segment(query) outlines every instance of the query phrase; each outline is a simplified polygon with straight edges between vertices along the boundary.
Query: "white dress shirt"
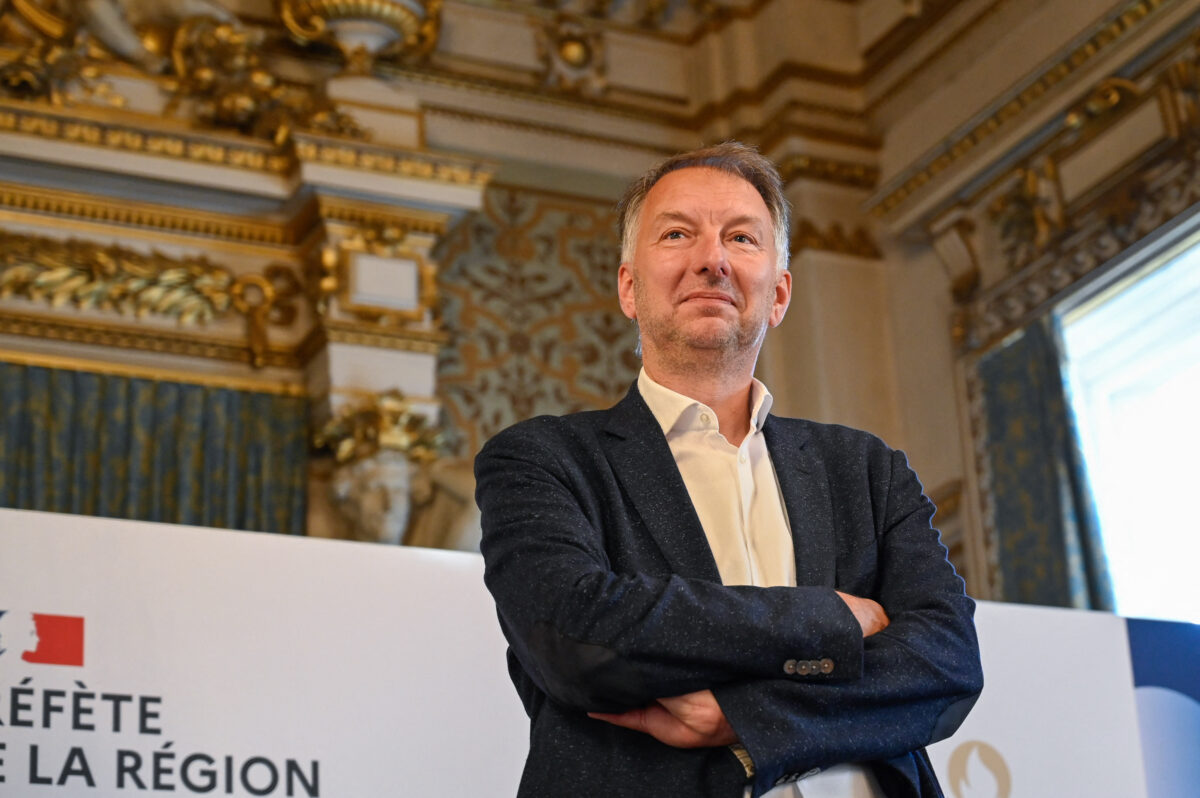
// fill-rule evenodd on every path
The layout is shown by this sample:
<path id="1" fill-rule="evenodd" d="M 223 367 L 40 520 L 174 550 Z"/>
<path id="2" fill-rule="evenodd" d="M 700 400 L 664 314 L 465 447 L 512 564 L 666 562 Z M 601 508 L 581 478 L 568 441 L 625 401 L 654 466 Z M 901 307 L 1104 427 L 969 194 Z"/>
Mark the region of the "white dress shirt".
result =
<path id="1" fill-rule="evenodd" d="M 757 378 L 752 383 L 749 433 L 736 448 L 720 432 L 716 413 L 706 405 L 656 383 L 643 369 L 638 377 L 638 389 L 664 433 L 712 551 L 724 585 L 795 586 L 795 554 L 783 499 L 762 431 L 774 399 Z M 872 775 L 860 765 L 840 765 L 771 790 L 765 798 L 882 798 L 883 794 Z"/>

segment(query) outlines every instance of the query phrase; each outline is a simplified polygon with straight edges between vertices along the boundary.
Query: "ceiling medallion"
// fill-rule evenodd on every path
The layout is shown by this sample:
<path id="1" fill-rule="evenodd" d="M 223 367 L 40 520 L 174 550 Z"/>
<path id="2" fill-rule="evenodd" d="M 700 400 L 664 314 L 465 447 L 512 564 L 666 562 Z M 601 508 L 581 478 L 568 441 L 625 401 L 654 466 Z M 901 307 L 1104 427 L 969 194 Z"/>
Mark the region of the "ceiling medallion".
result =
<path id="1" fill-rule="evenodd" d="M 537 38 L 538 54 L 542 64 L 541 82 L 544 86 L 589 97 L 599 97 L 607 90 L 606 67 L 603 33 L 588 27 L 579 21 L 562 15 L 551 21 L 537 23 Z"/>

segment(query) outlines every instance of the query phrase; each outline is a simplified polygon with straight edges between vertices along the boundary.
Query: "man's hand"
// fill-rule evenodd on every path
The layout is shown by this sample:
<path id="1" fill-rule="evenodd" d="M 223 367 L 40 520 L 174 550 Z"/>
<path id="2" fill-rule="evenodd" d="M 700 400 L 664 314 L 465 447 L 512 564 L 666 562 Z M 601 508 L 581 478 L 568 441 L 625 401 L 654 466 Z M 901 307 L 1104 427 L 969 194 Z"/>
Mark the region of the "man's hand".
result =
<path id="1" fill-rule="evenodd" d="M 705 690 L 674 697 L 661 698 L 648 706 L 620 713 L 589 713 L 589 716 L 619 726 L 648 734 L 663 743 L 680 748 L 714 747 L 736 743 L 738 739 L 711 691 Z"/>
<path id="2" fill-rule="evenodd" d="M 881 631 L 889 625 L 890 621 L 881 605 L 873 600 L 859 597 L 837 591 L 838 596 L 844 601 L 852 612 L 862 628 L 864 638 Z"/>

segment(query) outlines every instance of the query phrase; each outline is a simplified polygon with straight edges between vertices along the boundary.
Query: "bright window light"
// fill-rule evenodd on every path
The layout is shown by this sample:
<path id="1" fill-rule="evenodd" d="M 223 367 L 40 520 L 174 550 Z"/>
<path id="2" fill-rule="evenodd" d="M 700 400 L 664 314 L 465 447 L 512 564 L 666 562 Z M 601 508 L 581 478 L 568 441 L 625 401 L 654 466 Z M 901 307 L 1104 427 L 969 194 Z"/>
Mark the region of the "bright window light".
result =
<path id="1" fill-rule="evenodd" d="M 1062 317 L 1067 363 L 1067 375 L 1115 592 L 1117 613 L 1128 616 L 1200 622 L 1200 593 L 1194 572 L 1200 560 L 1200 517 L 1193 500 L 1200 496 L 1200 245 L 1194 244 L 1176 256 L 1159 260 Z"/>

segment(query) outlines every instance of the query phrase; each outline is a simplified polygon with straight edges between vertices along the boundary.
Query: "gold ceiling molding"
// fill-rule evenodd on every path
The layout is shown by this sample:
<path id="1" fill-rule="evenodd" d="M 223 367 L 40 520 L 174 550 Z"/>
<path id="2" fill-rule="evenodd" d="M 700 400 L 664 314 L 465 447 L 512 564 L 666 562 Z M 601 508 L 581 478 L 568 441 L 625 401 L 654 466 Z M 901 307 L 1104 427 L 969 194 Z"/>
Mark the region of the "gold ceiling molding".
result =
<path id="1" fill-rule="evenodd" d="M 1132 0 L 1113 13 L 1091 33 L 1087 39 L 1061 58 L 996 102 L 987 117 L 949 136 L 943 144 L 890 181 L 888 192 L 868 204 L 871 213 L 880 217 L 888 214 L 947 169 L 993 137 L 999 130 L 1034 106 L 1051 90 L 1119 43 L 1153 17 L 1160 8 L 1171 4 L 1172 0 Z"/>
<path id="2" fill-rule="evenodd" d="M 449 339 L 449 335 L 441 330 L 406 329 L 384 330 L 377 325 L 368 322 L 325 319 L 307 335 L 297 348 L 296 357 L 301 363 L 306 363 L 329 343 L 340 343 L 436 355 Z"/>
<path id="3" fill-rule="evenodd" d="M 421 209 L 392 206 L 321 194 L 317 198 L 317 212 L 322 220 L 339 222 L 359 227 L 394 227 L 405 232 L 419 232 L 439 236 L 446 232 L 447 222 L 446 214 L 427 211 Z"/>
<path id="4" fill-rule="evenodd" d="M 799 218 L 793 224 L 791 247 L 793 257 L 806 250 L 824 251 L 870 259 L 882 259 L 882 253 L 874 239 L 863 227 L 856 227 L 848 234 L 840 223 L 835 222 L 823 231 L 811 219 Z"/>
<path id="5" fill-rule="evenodd" d="M 403 150 L 297 133 L 294 142 L 295 155 L 301 162 L 315 163 L 376 173 L 474 187 L 486 185 L 496 169 L 490 164 L 484 165 L 472 160 L 417 150 Z"/>
<path id="6" fill-rule="evenodd" d="M 303 385 L 272 380 L 266 381 L 221 374 L 207 374 L 199 372 L 69 357 L 53 354 L 0 350 L 0 362 L 29 367 L 74 371 L 156 381 L 164 381 L 211 388 L 298 397 L 306 397 L 307 393 Z M 5 321 L 0 313 L 0 326 Z"/>
<path id="7" fill-rule="evenodd" d="M 18 298 L 59 308 L 68 304 L 82 310 L 110 311 L 131 317 L 161 316 L 173 319 L 180 325 L 203 324 L 235 314 L 245 318 L 250 363 L 258 368 L 266 363 L 268 325 L 290 326 L 298 313 L 293 302 L 300 294 L 300 284 L 291 269 L 278 263 L 268 266 L 262 274 L 235 275 L 203 257 L 170 257 L 157 252 L 145 254 L 124 247 L 74 239 L 65 240 L 0 231 L 0 299 Z"/>
<path id="8" fill-rule="evenodd" d="M 185 130 L 170 132 L 148 130 L 111 117 L 99 118 L 91 109 L 73 108 L 68 112 L 0 98 L 0 132 L 12 132 L 52 140 L 100 147 L 125 152 L 186 160 L 207 165 L 217 165 L 273 174 L 286 174 L 292 170 L 295 162 L 291 155 L 269 143 Z M 153 125 L 160 126 L 163 120 L 153 119 Z"/>
<path id="9" fill-rule="evenodd" d="M 879 178 L 879 169 L 875 166 L 829 158 L 806 155 L 793 155 L 785 158 L 778 164 L 781 176 L 786 184 L 798 179 L 803 179 L 834 183 L 850 187 L 868 189 L 874 188 Z"/>
<path id="10" fill-rule="evenodd" d="M 704 37 L 720 30 L 735 20 L 753 19 L 771 0 L 753 0 L 741 6 L 725 6 L 715 2 L 691 4 L 693 10 L 699 12 L 700 18 L 690 30 L 671 30 L 669 16 L 664 16 L 670 4 L 659 0 L 643 0 L 638 4 L 608 0 L 593 2 L 588 11 L 588 22 L 599 29 L 689 45 L 695 44 Z M 535 2 L 516 0 L 460 0 L 461 4 L 522 14 L 536 20 L 551 20 L 562 14 L 565 3 L 548 0 Z M 625 21 L 621 19 L 622 14 L 631 17 Z M 855 0 L 835 0 L 839 2 L 855 2 Z"/>
<path id="11" fill-rule="evenodd" d="M 187 235 L 245 243 L 286 246 L 296 244 L 296 238 L 286 225 L 274 223 L 247 221 L 238 216 L 191 210 L 174 209 L 124 198 L 97 199 L 95 195 L 0 182 L 0 207 L 22 212 L 132 227 L 162 230 Z"/>

